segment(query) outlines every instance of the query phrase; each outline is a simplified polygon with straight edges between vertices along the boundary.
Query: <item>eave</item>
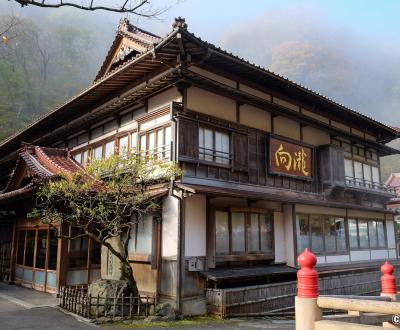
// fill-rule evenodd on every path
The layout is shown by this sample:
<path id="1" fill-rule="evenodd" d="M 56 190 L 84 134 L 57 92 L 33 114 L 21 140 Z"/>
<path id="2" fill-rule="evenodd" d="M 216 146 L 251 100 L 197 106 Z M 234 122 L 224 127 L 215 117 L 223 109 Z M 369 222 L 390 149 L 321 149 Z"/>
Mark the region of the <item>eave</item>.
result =
<path id="1" fill-rule="evenodd" d="M 284 115 L 297 121 L 304 125 L 311 126 L 322 129 L 334 136 L 340 136 L 345 137 L 354 143 L 360 143 L 369 147 L 379 150 L 381 156 L 391 155 L 400 153 L 400 151 L 396 149 L 374 141 L 369 141 L 357 136 L 351 134 L 343 130 L 339 129 L 298 112 L 293 111 L 284 107 L 261 98 L 247 93 L 243 91 L 230 87 L 187 70 L 183 70 L 182 74 L 184 81 L 194 86 L 200 87 L 209 91 L 218 93 L 237 100 L 244 103 L 250 104 L 270 112 L 274 115 Z"/>

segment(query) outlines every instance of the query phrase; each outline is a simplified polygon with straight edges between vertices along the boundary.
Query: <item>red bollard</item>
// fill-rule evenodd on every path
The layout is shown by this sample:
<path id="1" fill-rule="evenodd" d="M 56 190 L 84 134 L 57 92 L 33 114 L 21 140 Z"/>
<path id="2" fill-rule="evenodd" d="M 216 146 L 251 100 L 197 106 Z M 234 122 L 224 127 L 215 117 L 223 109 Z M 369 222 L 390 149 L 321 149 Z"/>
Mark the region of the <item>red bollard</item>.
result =
<path id="1" fill-rule="evenodd" d="M 393 276 L 394 268 L 391 264 L 386 261 L 381 267 L 381 271 L 383 275 L 381 277 L 381 293 L 385 295 L 396 295 L 397 293 L 396 279 L 394 275 Z"/>
<path id="2" fill-rule="evenodd" d="M 297 261 L 301 268 L 297 273 L 298 285 L 298 291 L 297 296 L 301 298 L 317 298 L 319 295 L 318 277 L 318 273 L 314 270 L 317 260 L 316 256 L 306 248 L 303 253 L 299 254 Z"/>

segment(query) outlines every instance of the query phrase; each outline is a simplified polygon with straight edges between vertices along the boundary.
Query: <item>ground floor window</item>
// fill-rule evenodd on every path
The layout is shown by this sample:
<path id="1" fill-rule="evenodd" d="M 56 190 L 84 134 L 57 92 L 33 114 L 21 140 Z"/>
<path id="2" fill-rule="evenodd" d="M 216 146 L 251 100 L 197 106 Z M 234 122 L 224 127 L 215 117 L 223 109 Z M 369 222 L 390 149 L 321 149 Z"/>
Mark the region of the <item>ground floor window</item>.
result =
<path id="1" fill-rule="evenodd" d="M 386 242 L 385 228 L 384 221 L 369 220 L 361 219 L 348 219 L 349 227 L 349 240 L 351 249 L 364 249 L 383 248 L 387 247 Z"/>
<path id="2" fill-rule="evenodd" d="M 233 211 L 217 210 L 215 213 L 215 223 L 216 229 L 215 233 L 216 254 L 220 255 L 239 254 L 254 253 L 273 252 L 273 226 L 272 215 L 263 213 L 253 212 L 239 212 Z"/>
<path id="3" fill-rule="evenodd" d="M 68 259 L 68 268 L 86 268 L 95 265 L 101 265 L 101 244 L 86 235 L 83 235 L 83 231 L 81 229 L 74 227 L 70 227 L 70 237 L 72 238 L 77 237 L 74 239 L 69 240 Z"/>
<path id="4" fill-rule="evenodd" d="M 323 215 L 317 215 L 297 214 L 296 218 L 297 228 L 297 249 L 299 253 L 306 248 L 308 248 L 315 253 L 339 253 L 347 250 L 345 220 L 343 217 L 339 217 Z"/>
<path id="5" fill-rule="evenodd" d="M 356 219 L 350 218 L 346 221 L 344 217 L 321 215 L 317 215 L 297 214 L 296 218 L 297 240 L 297 249 L 298 253 L 308 248 L 315 253 L 319 254 L 340 253 L 346 252 L 350 249 L 363 249 L 386 248 L 387 244 L 385 225 L 384 221 L 376 220 Z M 348 242 L 346 238 L 348 235 Z"/>
<path id="6" fill-rule="evenodd" d="M 142 219 L 138 220 L 131 232 L 130 240 L 129 242 L 128 249 L 129 253 L 133 254 L 146 255 L 152 255 L 153 240 L 154 220 L 152 215 L 145 215 Z"/>
<path id="7" fill-rule="evenodd" d="M 16 261 L 17 265 L 39 269 L 56 270 L 57 264 L 57 260 L 58 240 L 56 232 L 54 229 L 45 228 L 41 229 L 35 229 L 18 229 L 17 250 L 17 259 Z"/>

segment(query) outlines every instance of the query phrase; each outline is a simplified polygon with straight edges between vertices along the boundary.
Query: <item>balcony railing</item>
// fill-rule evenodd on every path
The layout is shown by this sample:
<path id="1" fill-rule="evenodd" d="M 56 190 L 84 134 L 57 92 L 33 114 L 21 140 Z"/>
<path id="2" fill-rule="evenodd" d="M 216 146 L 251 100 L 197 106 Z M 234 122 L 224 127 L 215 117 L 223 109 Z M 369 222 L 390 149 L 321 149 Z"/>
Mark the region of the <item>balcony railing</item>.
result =
<path id="1" fill-rule="evenodd" d="M 210 162 L 218 164 L 226 165 L 227 166 L 231 165 L 232 156 L 231 153 L 207 148 L 203 147 L 199 147 L 199 159 L 203 161 Z"/>
<path id="2" fill-rule="evenodd" d="M 379 182 L 374 182 L 367 180 L 346 176 L 345 178 L 345 182 L 346 186 L 347 186 L 364 189 L 369 190 L 373 190 L 377 191 L 390 193 L 394 194 L 396 193 L 394 188 L 392 187 Z"/>
<path id="3" fill-rule="evenodd" d="M 170 144 L 166 144 L 166 145 L 161 146 L 148 150 L 142 151 L 141 150 L 140 155 L 144 157 L 154 157 L 164 161 L 169 161 L 173 158 L 171 153 L 172 149 Z"/>

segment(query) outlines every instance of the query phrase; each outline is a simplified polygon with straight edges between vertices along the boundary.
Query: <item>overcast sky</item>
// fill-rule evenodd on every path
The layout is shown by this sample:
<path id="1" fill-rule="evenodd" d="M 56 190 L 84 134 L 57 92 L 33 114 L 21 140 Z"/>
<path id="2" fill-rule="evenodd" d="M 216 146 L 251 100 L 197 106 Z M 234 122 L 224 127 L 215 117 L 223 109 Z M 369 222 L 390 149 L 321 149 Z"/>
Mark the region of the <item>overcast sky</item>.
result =
<path id="1" fill-rule="evenodd" d="M 130 14 L 130 20 L 142 27 L 162 36 L 170 31 L 174 17 L 181 16 L 186 18 L 190 31 L 207 40 L 254 62 L 285 75 L 350 107 L 391 125 L 400 125 L 400 1 L 394 0 L 337 0 L 333 1 L 299 0 L 185 0 L 178 2 L 158 20 L 138 20 Z M 95 18 L 99 26 L 99 31 L 109 31 L 114 32 L 121 15 L 97 12 L 79 13 L 84 21 Z M 21 9 L 5 0 L 0 0 L 0 10 L 38 18 L 45 11 L 53 9 Z M 112 37 L 111 33 L 104 35 L 104 54 Z M 175 0 L 153 1 L 154 5 L 168 3 Z M 301 59 L 300 63 L 296 63 L 296 53 Z"/>

